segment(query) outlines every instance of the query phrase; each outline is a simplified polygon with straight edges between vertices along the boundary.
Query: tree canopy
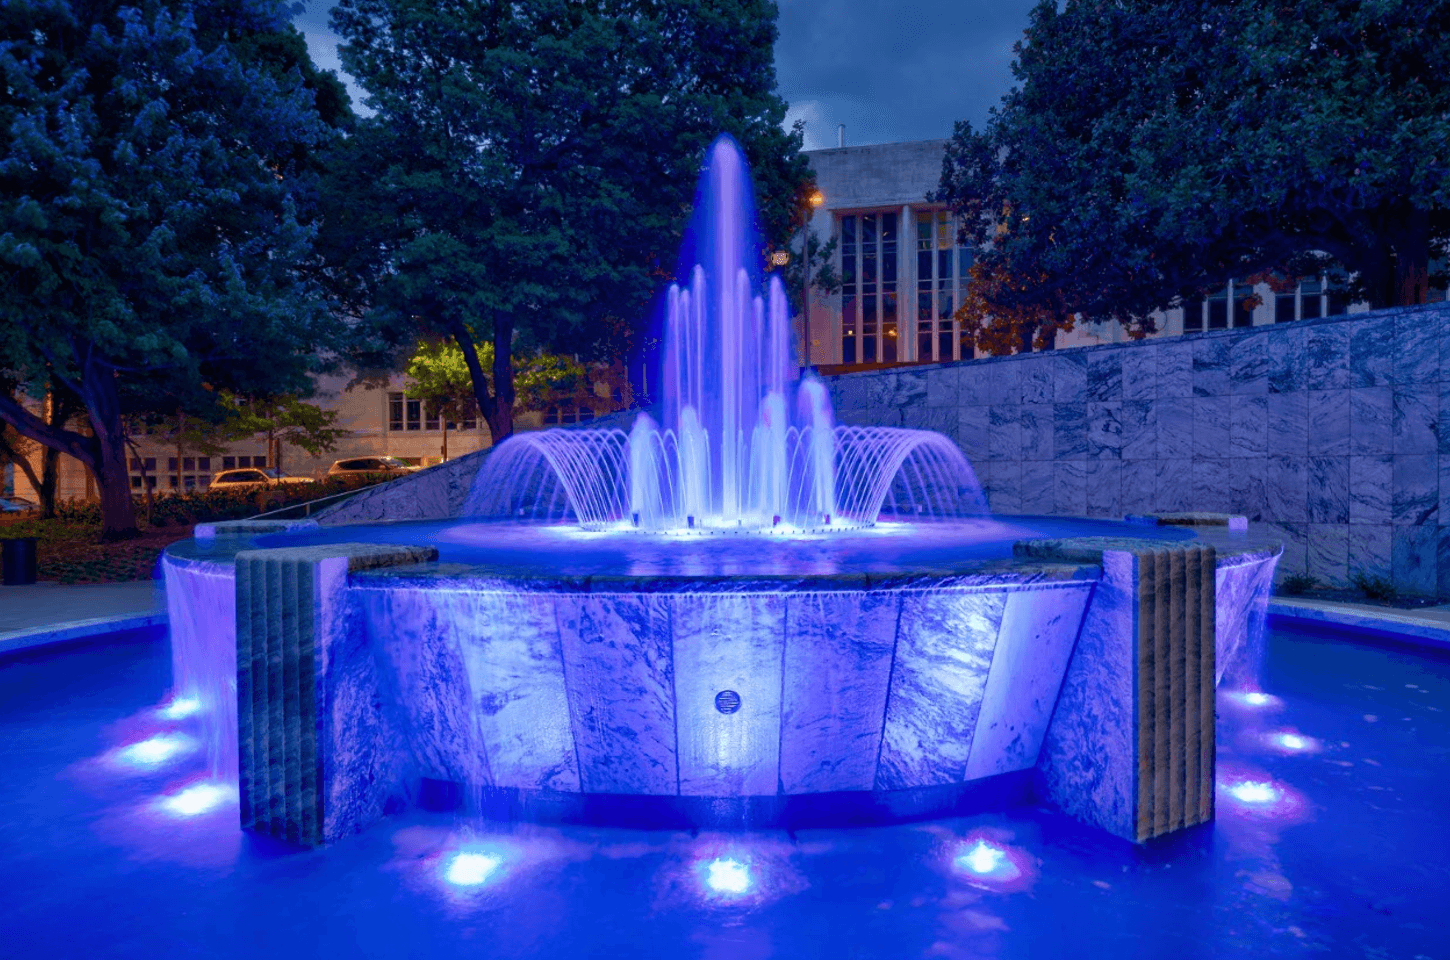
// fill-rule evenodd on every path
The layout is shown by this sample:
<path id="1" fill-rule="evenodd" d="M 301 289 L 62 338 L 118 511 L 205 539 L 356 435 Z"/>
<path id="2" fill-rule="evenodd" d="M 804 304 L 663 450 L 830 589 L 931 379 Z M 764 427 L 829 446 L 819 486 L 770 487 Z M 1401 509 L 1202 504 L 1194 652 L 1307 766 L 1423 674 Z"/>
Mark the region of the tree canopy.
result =
<path id="1" fill-rule="evenodd" d="M 316 203 L 316 153 L 338 136 L 318 107 L 340 126 L 349 114 L 341 84 L 313 68 L 280 0 L 139 0 L 127 5 L 72 0 L 8 0 L 0 9 L 0 70 L 6 90 L 0 101 L 0 314 L 0 365 L 35 399 L 47 390 L 72 394 L 84 409 L 90 430 L 47 423 L 17 397 L 0 392 L 0 418 L 30 439 L 79 459 L 98 480 L 106 536 L 123 536 L 136 528 L 126 466 L 124 415 L 140 407 L 208 415 L 223 389 L 251 397 L 306 391 L 317 353 L 335 340 L 336 326 L 299 268 L 311 255 Z"/>
<path id="2" fill-rule="evenodd" d="M 1048 307 L 1059 301 L 1092 320 L 1119 319 L 1141 333 L 1150 312 L 1233 279 L 1272 270 L 1291 276 L 1323 272 L 1327 256 L 1352 273 L 1350 294 L 1378 306 L 1423 302 L 1427 292 L 1427 261 L 1450 237 L 1450 86 L 1442 78 L 1450 57 L 1450 0 L 1066 0 L 1065 5 L 1046 0 L 1035 8 L 1012 70 L 1018 82 L 981 132 L 959 122 L 947 149 L 939 196 L 963 216 L 965 240 L 979 246 L 985 272 L 1015 278 L 992 292 L 1004 307 Z"/>
<path id="3" fill-rule="evenodd" d="M 514 352 L 544 349 L 589 360 L 617 356 L 642 334 L 652 301 L 670 280 L 704 150 L 721 131 L 735 135 L 753 165 L 759 216 L 768 247 L 783 246 L 813 187 L 798 131 L 781 129 L 786 107 L 774 90 L 775 5 L 767 0 L 586 0 L 481 4 L 466 0 L 342 0 L 332 15 L 345 67 L 364 89 L 373 116 L 360 122 L 334 182 L 334 204 L 349 210 L 334 221 L 346 231 L 329 237 L 359 277 L 380 352 L 410 349 L 420 335 L 452 337 L 464 354 L 479 408 L 497 443 L 512 432 Z M 492 370 L 483 367 L 481 343 L 493 344 Z"/>

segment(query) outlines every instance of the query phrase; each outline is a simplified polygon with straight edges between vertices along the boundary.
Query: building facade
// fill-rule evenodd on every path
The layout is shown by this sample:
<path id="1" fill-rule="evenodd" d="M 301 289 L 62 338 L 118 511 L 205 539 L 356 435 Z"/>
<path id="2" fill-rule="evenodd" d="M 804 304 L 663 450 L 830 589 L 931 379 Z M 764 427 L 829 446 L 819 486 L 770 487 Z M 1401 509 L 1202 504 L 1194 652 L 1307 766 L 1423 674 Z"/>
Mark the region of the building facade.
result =
<path id="1" fill-rule="evenodd" d="M 873 366 L 971 359 L 972 351 L 954 319 L 974 253 L 956 244 L 957 225 L 946 205 L 926 200 L 939 185 L 946 140 L 807 150 L 824 200 L 809 223 L 814 248 L 837 239 L 836 267 L 843 283 L 839 293 L 811 297 L 809 362 L 830 369 L 869 369 Z M 1326 276 L 1302 280 L 1293 291 L 1277 292 L 1265 283 L 1229 282 L 1206 297 L 1156 314 L 1157 337 L 1264 325 L 1365 311 L 1368 305 L 1348 302 L 1336 277 Z M 1128 339 L 1118 323 L 1083 324 L 1057 337 L 1057 348 L 1092 346 Z M 1444 290 L 1434 290 L 1430 300 L 1444 300 Z"/>

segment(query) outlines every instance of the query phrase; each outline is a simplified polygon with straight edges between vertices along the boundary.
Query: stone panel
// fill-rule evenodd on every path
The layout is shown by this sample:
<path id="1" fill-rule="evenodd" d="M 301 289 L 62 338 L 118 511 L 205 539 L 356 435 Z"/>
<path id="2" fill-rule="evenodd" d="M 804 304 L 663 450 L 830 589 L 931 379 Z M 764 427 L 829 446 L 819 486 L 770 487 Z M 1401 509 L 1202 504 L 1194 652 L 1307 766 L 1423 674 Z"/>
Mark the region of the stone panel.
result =
<path id="1" fill-rule="evenodd" d="M 741 594 L 699 595 L 676 597 L 673 607 L 673 635 L 680 794 L 718 796 L 778 794 L 782 682 L 786 598 L 782 595 Z M 738 711 L 724 714 L 716 706 L 718 694 L 731 690 L 739 696 Z"/>
<path id="2" fill-rule="evenodd" d="M 1194 396 L 1193 365 L 1193 340 L 1168 340 L 1152 346 L 1157 351 L 1158 398 L 1188 398 Z"/>
<path id="3" fill-rule="evenodd" d="M 1054 459 L 1055 405 L 1048 403 L 1028 403 L 1021 406 L 1020 411 L 1019 432 L 1021 448 L 1020 456 L 1026 460 L 1050 460 Z"/>
<path id="4" fill-rule="evenodd" d="M 1267 330 L 1242 333 L 1231 340 L 1230 353 L 1230 370 L 1231 392 L 1236 395 L 1257 395 L 1267 393 L 1269 384 L 1269 336 Z"/>
<path id="5" fill-rule="evenodd" d="M 1088 357 L 1086 392 L 1085 398 L 1089 404 L 1096 403 L 1121 403 L 1123 391 L 1122 372 L 1122 353 L 1118 350 L 1090 350 Z"/>
<path id="6" fill-rule="evenodd" d="M 1225 396 L 1199 396 L 1194 399 L 1193 418 L 1193 455 L 1195 459 L 1226 458 L 1230 452 L 1231 398 Z"/>
<path id="7" fill-rule="evenodd" d="M 1092 590 L 1087 584 L 1075 584 L 1015 590 L 1008 594 L 966 768 L 967 780 L 1031 768 L 1035 766 Z"/>
<path id="8" fill-rule="evenodd" d="M 1352 524 L 1371 524 L 1384 525 L 1386 532 L 1392 519 L 1391 498 L 1393 475 L 1393 458 L 1387 455 L 1370 457 L 1351 457 L 1349 463 L 1349 519 Z"/>
<path id="9" fill-rule="evenodd" d="M 1122 429 L 1120 418 L 1121 403 L 1091 402 L 1086 407 L 1087 435 L 1087 455 L 1089 459 L 1118 459 L 1121 453 Z"/>
<path id="10" fill-rule="evenodd" d="M 1412 594 L 1434 595 L 1438 586 L 1437 571 L 1438 536 L 1437 527 L 1432 524 L 1409 526 L 1396 524 L 1392 529 L 1392 570 L 1394 583 L 1399 591 Z"/>
<path id="11" fill-rule="evenodd" d="M 1122 439 L 1121 457 L 1125 460 L 1151 460 L 1157 458 L 1157 411 L 1160 401 L 1151 399 L 1124 400 L 1120 412 Z"/>
<path id="12" fill-rule="evenodd" d="M 1230 453 L 1232 457 L 1261 457 L 1268 453 L 1268 396 L 1247 396 L 1237 395 L 1232 398 L 1231 408 Z"/>
<path id="13" fill-rule="evenodd" d="M 1193 339 L 1193 395 L 1198 398 L 1227 396 L 1231 391 L 1230 366 L 1230 340 L 1220 336 Z"/>
<path id="14" fill-rule="evenodd" d="M 1158 395 L 1157 362 L 1158 351 L 1155 345 L 1145 342 L 1121 347 L 1121 359 L 1122 397 L 1124 401 L 1145 401 L 1153 399 Z"/>
<path id="15" fill-rule="evenodd" d="M 1308 451 L 1310 456 L 1330 457 L 1346 456 L 1350 453 L 1351 390 L 1308 390 L 1308 415 L 1310 426 L 1308 433 Z"/>
<path id="16" fill-rule="evenodd" d="M 1305 328 L 1298 324 L 1286 324 L 1269 330 L 1269 393 L 1295 393 L 1305 389 L 1305 369 L 1304 356 Z"/>
<path id="17" fill-rule="evenodd" d="M 1343 323 L 1309 325 L 1306 329 L 1303 358 L 1304 372 L 1304 388 L 1311 390 L 1337 390 L 1349 388 L 1351 381 L 1349 370 L 1349 328 Z"/>
<path id="18" fill-rule="evenodd" d="M 1049 358 L 1036 355 L 1020 360 L 1022 369 L 1021 382 L 1021 402 L 1025 404 L 1043 404 L 1053 402 L 1055 393 L 1054 380 L 1054 368 Z"/>
<path id="19" fill-rule="evenodd" d="M 1350 394 L 1350 453 L 1355 456 L 1367 456 L 1386 455 L 1393 452 L 1393 434 L 1394 400 L 1392 388 L 1385 386 L 1351 389 Z"/>
<path id="20" fill-rule="evenodd" d="M 558 615 L 570 708 L 583 791 L 619 794 L 677 794 L 679 782 L 675 737 L 674 688 L 670 618 L 660 597 L 641 594 L 599 594 L 560 604 Z"/>
<path id="21" fill-rule="evenodd" d="M 1352 387 L 1388 386 L 1394 382 L 1393 372 L 1394 362 L 1394 327 L 1377 318 L 1366 320 L 1357 320 L 1350 323 L 1351 330 L 1350 363 Z"/>
<path id="22" fill-rule="evenodd" d="M 960 783 L 964 777 L 1007 594 L 997 591 L 946 590 L 904 595 L 881 751 L 874 788 L 888 790 Z"/>
<path id="23" fill-rule="evenodd" d="M 1393 452 L 1396 456 L 1437 454 L 1439 450 L 1440 390 L 1438 385 L 1424 386 L 1396 387 L 1393 401 Z"/>
<path id="24" fill-rule="evenodd" d="M 901 597 L 898 593 L 795 594 L 787 599 L 784 692 L 780 755 L 780 787 L 786 794 L 848 790 L 869 790 L 873 786 L 881 741 Z"/>

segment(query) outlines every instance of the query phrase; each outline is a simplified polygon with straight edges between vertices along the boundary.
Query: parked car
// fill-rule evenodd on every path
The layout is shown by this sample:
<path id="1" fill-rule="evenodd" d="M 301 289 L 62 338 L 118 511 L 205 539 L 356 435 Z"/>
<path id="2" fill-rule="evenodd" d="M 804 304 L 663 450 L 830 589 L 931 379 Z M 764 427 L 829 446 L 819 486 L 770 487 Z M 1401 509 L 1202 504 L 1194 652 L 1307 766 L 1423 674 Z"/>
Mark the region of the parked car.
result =
<path id="1" fill-rule="evenodd" d="M 421 468 L 408 465 L 393 457 L 387 456 L 366 457 L 337 460 L 328 470 L 327 477 L 373 481 L 390 480 L 416 471 Z"/>
<path id="2" fill-rule="evenodd" d="M 317 482 L 311 478 L 290 476 L 277 469 L 242 468 L 219 472 L 213 477 L 209 489 L 230 490 L 250 490 L 298 484 L 312 484 Z"/>
<path id="3" fill-rule="evenodd" d="M 27 498 L 18 496 L 0 496 L 0 513 L 20 513 L 33 511 L 38 509 L 38 505 Z"/>

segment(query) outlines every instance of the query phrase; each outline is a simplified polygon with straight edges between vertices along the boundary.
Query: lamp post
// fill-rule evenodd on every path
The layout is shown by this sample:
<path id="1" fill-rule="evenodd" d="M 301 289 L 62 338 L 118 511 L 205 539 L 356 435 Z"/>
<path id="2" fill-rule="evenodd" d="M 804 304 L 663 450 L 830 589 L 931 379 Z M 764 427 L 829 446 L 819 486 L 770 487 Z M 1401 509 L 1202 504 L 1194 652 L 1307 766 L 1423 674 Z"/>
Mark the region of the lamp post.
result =
<path id="1" fill-rule="evenodd" d="M 803 367 L 808 368 L 812 367 L 810 350 L 812 343 L 810 331 L 811 265 L 809 246 L 811 223 L 815 209 L 820 207 L 824 202 L 824 195 L 818 190 L 814 190 L 809 198 L 811 210 L 806 218 L 803 230 L 803 245 L 805 278 L 803 292 L 803 326 L 804 348 L 802 356 Z"/>

